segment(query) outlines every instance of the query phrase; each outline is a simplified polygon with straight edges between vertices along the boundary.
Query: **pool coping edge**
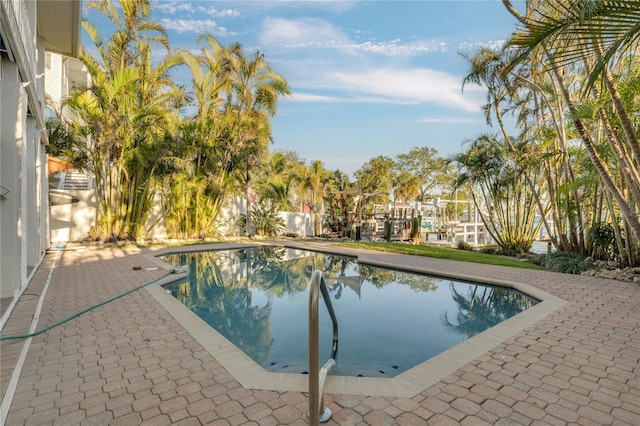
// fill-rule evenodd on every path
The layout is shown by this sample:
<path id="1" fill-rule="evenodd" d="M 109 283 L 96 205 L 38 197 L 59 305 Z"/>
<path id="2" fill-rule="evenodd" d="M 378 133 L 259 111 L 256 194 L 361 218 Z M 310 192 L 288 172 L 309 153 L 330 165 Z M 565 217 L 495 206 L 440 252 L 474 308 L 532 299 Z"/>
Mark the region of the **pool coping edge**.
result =
<path id="1" fill-rule="evenodd" d="M 349 377 L 329 375 L 325 387 L 326 393 L 410 398 L 425 390 L 498 345 L 562 307 L 569 302 L 527 284 L 456 273 L 445 273 L 415 266 L 401 266 L 402 270 L 430 274 L 475 282 L 481 278 L 481 282 L 515 289 L 539 300 L 540 302 L 515 316 L 423 362 L 392 378 Z M 308 376 L 303 374 L 277 373 L 268 372 L 209 325 L 172 296 L 162 287 L 169 282 L 163 282 L 145 288 L 163 308 L 190 333 L 192 337 L 244 387 L 263 390 L 308 392 Z M 256 246 L 283 246 L 288 248 L 330 252 L 357 257 L 359 262 L 384 267 L 399 268 L 397 266 L 378 258 L 386 253 L 363 252 L 332 246 L 311 247 L 289 242 L 252 243 L 220 243 L 212 245 L 204 245 L 169 247 L 147 256 L 157 265 L 169 270 L 174 268 L 156 257 L 174 253 L 213 250 L 223 250 Z M 177 276 L 172 281 L 182 278 Z"/>

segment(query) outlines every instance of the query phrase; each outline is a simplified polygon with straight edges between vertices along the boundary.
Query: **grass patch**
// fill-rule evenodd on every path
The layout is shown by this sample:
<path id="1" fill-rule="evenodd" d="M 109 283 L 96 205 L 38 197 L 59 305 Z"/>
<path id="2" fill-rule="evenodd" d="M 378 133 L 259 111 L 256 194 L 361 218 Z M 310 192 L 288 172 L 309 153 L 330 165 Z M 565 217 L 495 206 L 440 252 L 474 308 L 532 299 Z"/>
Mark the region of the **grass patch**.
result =
<path id="1" fill-rule="evenodd" d="M 526 261 L 483 253 L 472 251 L 466 251 L 428 245 L 415 245 L 399 243 L 375 242 L 340 242 L 339 245 L 352 248 L 412 255 L 416 255 L 434 258 L 470 262 L 493 265 L 514 267 L 526 269 L 542 269 L 537 265 Z"/>

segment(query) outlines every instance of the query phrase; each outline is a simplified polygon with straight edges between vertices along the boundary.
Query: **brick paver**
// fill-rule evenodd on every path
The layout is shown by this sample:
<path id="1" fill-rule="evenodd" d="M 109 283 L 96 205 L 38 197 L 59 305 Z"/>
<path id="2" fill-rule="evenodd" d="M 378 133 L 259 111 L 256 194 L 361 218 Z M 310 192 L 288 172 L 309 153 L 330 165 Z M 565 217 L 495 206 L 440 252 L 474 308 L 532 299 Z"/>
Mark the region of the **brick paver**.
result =
<path id="1" fill-rule="evenodd" d="M 325 401 L 334 414 L 329 424 L 408 425 L 559 424 L 640 425 L 640 285 L 595 278 L 380 253 L 368 253 L 368 258 L 383 257 L 400 267 L 425 268 L 445 276 L 448 270 L 487 279 L 527 283 L 570 303 L 486 353 L 413 398 L 398 398 L 349 395 L 326 395 Z M 129 294 L 33 338 L 6 421 L 7 425 L 46 424 L 53 425 L 92 424 L 104 425 L 221 424 L 295 425 L 306 424 L 306 393 L 245 389 L 206 351 L 144 290 Z M 37 329 L 42 328 L 157 277 L 163 273 L 147 256 L 153 249 L 93 248 L 47 255 L 25 295 L 16 307 L 2 335 L 27 333 L 37 301 L 55 259 L 55 266 Z M 1 341 L 0 391 L 3 399 L 24 340 Z"/>

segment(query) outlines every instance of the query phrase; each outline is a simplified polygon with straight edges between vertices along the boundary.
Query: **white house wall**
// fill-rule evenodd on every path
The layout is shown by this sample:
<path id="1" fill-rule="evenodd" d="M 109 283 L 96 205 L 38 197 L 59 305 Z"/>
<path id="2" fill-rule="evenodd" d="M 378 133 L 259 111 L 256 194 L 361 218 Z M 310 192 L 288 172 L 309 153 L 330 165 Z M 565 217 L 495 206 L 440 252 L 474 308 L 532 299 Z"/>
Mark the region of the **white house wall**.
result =
<path id="1" fill-rule="evenodd" d="M 48 197 L 43 188 L 47 188 L 47 172 L 45 168 L 46 162 L 46 147 L 40 143 L 40 130 L 35 127 L 35 120 L 28 118 L 28 141 L 26 153 L 26 177 L 25 181 L 26 187 L 27 248 L 27 265 L 29 274 L 40 261 L 48 244 L 46 228 L 46 222 Z"/>
<path id="2" fill-rule="evenodd" d="M 4 137 L 3 130 L 2 115 L 3 109 L 3 105 L 2 99 L 4 99 L 3 92 L 3 58 L 1 53 L 0 55 L 0 190 L 0 194 L 4 194 L 5 188 L 6 187 L 1 186 L 4 180 L 1 171 L 3 161 L 2 150 L 2 138 Z M 2 275 L 2 262 L 1 262 L 3 250 L 2 249 L 3 234 L 2 230 L 4 229 L 3 214 L 4 210 L 1 203 L 2 203 L 4 199 L 4 195 L 0 199 L 0 278 Z M 0 285 L 0 300 L 2 297 L 2 288 Z"/>
<path id="3" fill-rule="evenodd" d="M 52 203 L 50 207 L 50 226 L 51 244 L 59 244 L 69 242 L 86 240 L 91 227 L 95 225 L 97 213 L 97 199 L 95 190 L 52 190 L 50 192 L 52 199 Z M 57 200 L 62 200 L 64 197 L 68 200 L 75 199 L 79 201 L 75 202 L 68 202 L 65 204 L 57 204 Z"/>
<path id="4" fill-rule="evenodd" d="M 0 187 L 0 277 L 0 297 L 2 301 L 2 316 L 0 320 L 0 329 L 3 327 L 18 297 L 26 288 L 31 277 L 41 262 L 48 244 L 48 206 L 46 154 L 44 145 L 47 141 L 45 130 L 44 107 L 45 45 L 54 46 L 62 53 L 77 54 L 80 40 L 79 36 L 81 5 L 79 0 L 56 2 L 25 0 L 1 0 L 0 5 L 0 34 L 5 48 L 0 54 Z"/>
<path id="5" fill-rule="evenodd" d="M 18 68 L 15 63 L 7 60 L 2 60 L 2 80 L 0 80 L 1 106 L 2 113 L 0 117 L 0 165 L 0 185 L 9 191 L 4 198 L 0 198 L 1 223 L 0 230 L 0 298 L 13 298 L 25 283 L 21 277 L 22 251 L 22 244 L 21 240 L 24 232 L 21 217 L 22 192 L 21 171 L 22 162 L 21 157 L 22 148 L 26 143 L 27 97 L 18 73 Z"/>
<path id="6" fill-rule="evenodd" d="M 61 100 L 67 95 L 62 91 L 63 85 L 62 81 L 63 77 L 63 58 L 61 55 L 50 52 L 46 52 L 45 69 L 45 91 L 47 98 L 51 100 L 54 104 L 53 106 L 55 109 L 59 109 Z"/>

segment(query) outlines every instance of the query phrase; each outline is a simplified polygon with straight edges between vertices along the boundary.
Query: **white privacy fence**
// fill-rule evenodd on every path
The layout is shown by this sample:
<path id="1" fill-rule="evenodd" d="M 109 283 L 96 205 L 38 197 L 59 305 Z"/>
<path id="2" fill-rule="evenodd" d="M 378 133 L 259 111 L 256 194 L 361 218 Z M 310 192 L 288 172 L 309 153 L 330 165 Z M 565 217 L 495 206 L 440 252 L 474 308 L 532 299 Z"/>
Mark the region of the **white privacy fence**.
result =
<path id="1" fill-rule="evenodd" d="M 50 226 L 51 244 L 58 244 L 75 241 L 81 241 L 86 239 L 92 226 L 96 224 L 98 204 L 95 190 L 72 190 L 50 189 Z M 314 217 L 311 213 L 281 212 L 279 214 L 283 219 L 287 228 L 285 232 L 297 234 L 301 237 L 313 236 Z M 229 201 L 227 206 L 222 210 L 222 218 L 219 230 L 223 235 L 232 236 L 236 231 L 234 225 L 244 212 L 244 202 L 240 197 Z M 146 238 L 150 240 L 166 240 L 167 236 L 161 203 L 157 199 L 147 221 L 147 229 L 151 229 Z"/>

